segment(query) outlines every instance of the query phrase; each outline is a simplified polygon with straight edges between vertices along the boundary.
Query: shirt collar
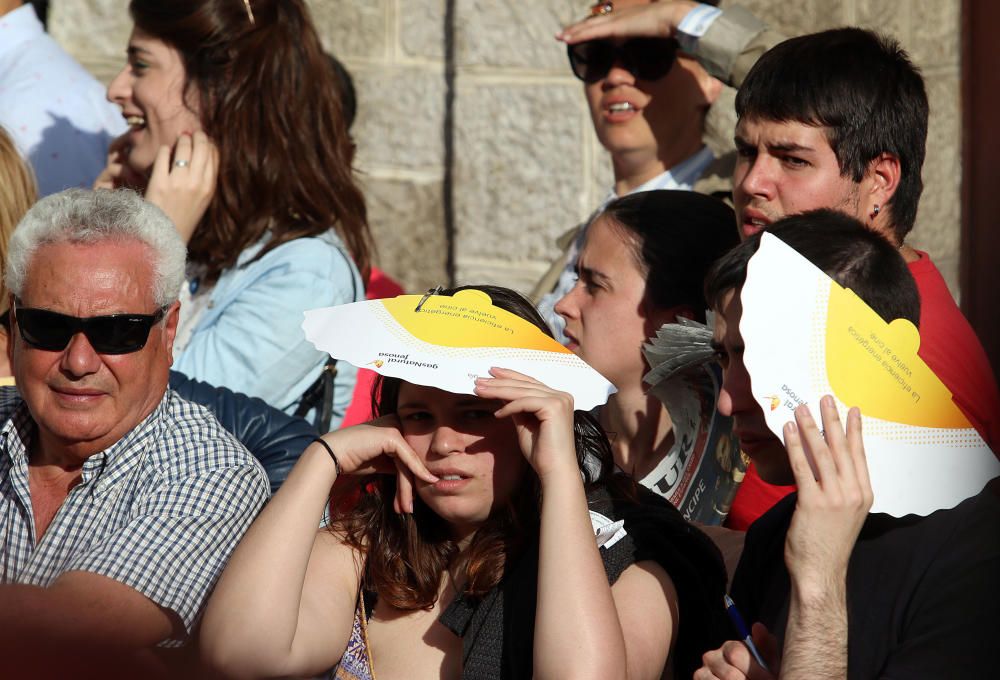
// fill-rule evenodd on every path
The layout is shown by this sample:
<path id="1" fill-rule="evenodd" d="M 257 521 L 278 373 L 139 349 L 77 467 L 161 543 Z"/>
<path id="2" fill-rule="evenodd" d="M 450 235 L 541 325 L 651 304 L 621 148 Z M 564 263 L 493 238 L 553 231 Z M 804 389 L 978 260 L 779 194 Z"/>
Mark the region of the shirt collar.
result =
<path id="1" fill-rule="evenodd" d="M 87 483 L 92 479 L 97 479 L 96 492 L 100 493 L 126 477 L 140 464 L 159 436 L 164 412 L 168 409 L 171 392 L 167 389 L 160 402 L 147 417 L 131 430 L 120 440 L 103 451 L 88 458 L 83 467 L 83 483 Z"/>
<path id="2" fill-rule="evenodd" d="M 715 158 L 713 153 L 707 146 L 703 146 L 700 150 L 680 163 L 644 183 L 628 192 L 626 195 L 642 192 L 657 190 L 691 190 L 696 182 Z M 612 187 L 603 203 L 601 209 L 607 206 L 610 202 L 619 197 Z"/>
<path id="3" fill-rule="evenodd" d="M 167 389 L 164 396 L 151 413 L 121 439 L 106 449 L 87 458 L 82 467 L 82 485 L 97 479 L 96 493 L 100 493 L 127 476 L 139 463 L 158 438 L 164 413 L 169 406 L 171 391 Z M 26 404 L 22 401 L 0 429 L 0 439 L 13 468 L 17 466 L 19 459 L 27 457 L 30 443 L 37 433 L 37 427 L 31 417 Z"/>

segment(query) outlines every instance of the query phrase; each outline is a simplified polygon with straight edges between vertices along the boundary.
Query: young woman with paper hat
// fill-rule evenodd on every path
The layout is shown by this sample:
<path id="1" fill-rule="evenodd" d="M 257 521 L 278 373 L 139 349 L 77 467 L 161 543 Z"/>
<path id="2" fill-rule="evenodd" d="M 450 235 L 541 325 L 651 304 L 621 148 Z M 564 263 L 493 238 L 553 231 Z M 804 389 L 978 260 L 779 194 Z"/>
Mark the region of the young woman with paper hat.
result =
<path id="1" fill-rule="evenodd" d="M 328 434 L 310 447 L 239 546 L 205 611 L 201 643 L 206 660 L 221 671 L 239 676 L 316 675 L 334 667 L 338 678 L 384 677 L 544 678 L 548 677 L 655 678 L 692 672 L 707 644 L 725 633 L 720 604 L 725 582 L 724 568 L 708 539 L 685 523 L 672 507 L 636 488 L 629 478 L 613 474 L 607 440 L 591 417 L 573 409 L 573 398 L 524 375 L 498 368 L 476 383 L 476 395 L 456 394 L 391 378 L 380 378 L 376 421 Z M 334 480 L 354 475 L 363 491 L 360 502 L 316 533 Z M 495 304 L 549 331 L 534 308 L 513 291 L 483 286 Z"/>
<path id="2" fill-rule="evenodd" d="M 328 357 L 305 340 L 300 329 L 304 309 L 362 300 L 372 247 L 364 200 L 352 172 L 353 145 L 347 132 L 338 82 L 303 0 L 130 0 L 129 11 L 135 24 L 127 48 L 127 63 L 110 84 L 107 98 L 120 105 L 130 129 L 111 146 L 108 165 L 96 184 L 97 188 L 134 187 L 169 215 L 188 246 L 189 266 L 173 367 L 191 377 L 259 397 L 276 407 L 293 413 L 321 377 Z M 338 363 L 332 401 L 332 424 L 338 425 L 352 394 L 356 368 Z"/>

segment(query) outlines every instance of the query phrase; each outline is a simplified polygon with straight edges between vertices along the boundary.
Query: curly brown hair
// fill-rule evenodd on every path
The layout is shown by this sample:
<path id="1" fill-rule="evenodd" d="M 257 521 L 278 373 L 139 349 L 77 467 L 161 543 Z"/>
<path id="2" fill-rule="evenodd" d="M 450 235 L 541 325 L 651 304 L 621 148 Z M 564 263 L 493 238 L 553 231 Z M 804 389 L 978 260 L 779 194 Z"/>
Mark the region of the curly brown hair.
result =
<path id="1" fill-rule="evenodd" d="M 333 227 L 344 242 L 367 282 L 373 248 L 363 195 L 354 180 L 351 164 L 353 151 L 340 102 L 338 84 L 303 0 L 251 0 L 253 22 L 242 0 L 131 0 L 129 10 L 137 28 L 179 50 L 186 72 L 185 98 L 196 102 L 203 129 L 219 148 L 219 173 L 215 196 L 188 244 L 189 259 L 204 267 L 203 279 L 213 283 L 223 271 L 234 266 L 240 253 L 269 233 L 270 237 L 257 258 L 292 239 L 318 235 Z"/>

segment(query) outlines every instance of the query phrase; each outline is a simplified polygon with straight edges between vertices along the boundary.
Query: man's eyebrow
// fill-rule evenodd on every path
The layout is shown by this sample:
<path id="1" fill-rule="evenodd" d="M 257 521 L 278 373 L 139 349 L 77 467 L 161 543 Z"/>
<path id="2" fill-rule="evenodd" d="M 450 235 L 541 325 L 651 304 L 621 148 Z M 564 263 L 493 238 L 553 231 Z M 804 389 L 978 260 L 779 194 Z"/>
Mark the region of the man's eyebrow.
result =
<path id="1" fill-rule="evenodd" d="M 806 151 L 811 152 L 815 150 L 814 148 L 789 141 L 780 141 L 776 142 L 765 144 L 770 152 L 799 152 Z"/>

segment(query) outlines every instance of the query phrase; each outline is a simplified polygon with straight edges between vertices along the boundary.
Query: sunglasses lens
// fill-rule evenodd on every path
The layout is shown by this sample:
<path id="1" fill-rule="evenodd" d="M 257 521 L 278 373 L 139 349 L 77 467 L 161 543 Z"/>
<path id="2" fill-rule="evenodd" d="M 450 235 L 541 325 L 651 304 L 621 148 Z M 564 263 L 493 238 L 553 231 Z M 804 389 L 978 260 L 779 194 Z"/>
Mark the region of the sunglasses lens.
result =
<path id="1" fill-rule="evenodd" d="M 628 40 L 622 47 L 626 59 L 637 77 L 644 80 L 658 80 L 667 74 L 675 61 L 678 44 L 672 39 L 646 38 Z"/>
<path id="2" fill-rule="evenodd" d="M 89 318 L 85 323 L 85 333 L 94 350 L 102 354 L 123 354 L 137 351 L 144 346 L 148 338 L 149 332 L 154 322 L 152 317 L 116 315 L 115 316 Z"/>
<path id="3" fill-rule="evenodd" d="M 568 49 L 569 58 L 574 75 L 585 82 L 595 82 L 605 77 L 610 70 L 615 60 L 615 48 L 610 42 L 598 40 L 569 45 Z"/>
<path id="4" fill-rule="evenodd" d="M 47 351 L 60 351 L 65 348 L 73 334 L 74 330 L 71 318 L 57 313 L 39 309 L 25 309 L 17 308 L 15 313 L 20 335 L 25 342 L 31 345 Z"/>
<path id="5" fill-rule="evenodd" d="M 61 351 L 66 348 L 74 334 L 82 331 L 95 351 L 101 354 L 125 354 L 141 350 L 146 343 L 152 326 L 164 317 L 162 310 L 153 315 L 132 315 L 124 314 L 81 319 L 42 309 L 26 308 L 15 308 L 15 314 L 21 337 L 27 344 L 46 351 Z"/>

